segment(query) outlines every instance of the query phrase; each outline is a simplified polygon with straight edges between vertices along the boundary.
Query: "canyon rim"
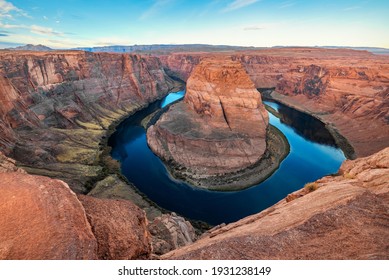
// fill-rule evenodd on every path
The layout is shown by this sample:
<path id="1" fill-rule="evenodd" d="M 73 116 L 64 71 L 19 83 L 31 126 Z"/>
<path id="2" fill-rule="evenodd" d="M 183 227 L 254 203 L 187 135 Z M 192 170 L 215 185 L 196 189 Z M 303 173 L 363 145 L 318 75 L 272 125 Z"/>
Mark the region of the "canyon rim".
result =
<path id="1" fill-rule="evenodd" d="M 147 56 L 128 54 L 98 54 L 79 51 L 44 52 L 18 51 L 1 51 L 1 123 L 2 127 L 1 144 L 2 150 L 8 157 L 2 156 L 1 193 L 15 194 L 12 203 L 2 204 L 2 230 L 7 230 L 8 220 L 20 221 L 21 232 L 29 227 L 24 212 L 11 210 L 26 199 L 30 201 L 47 200 L 38 185 L 44 185 L 69 207 L 73 207 L 77 218 L 67 219 L 70 227 L 82 227 L 85 235 L 81 240 L 72 239 L 65 223 L 52 238 L 52 242 L 69 242 L 77 249 L 72 252 L 59 248 L 55 251 L 46 251 L 39 243 L 26 245 L 32 237 L 26 231 L 26 237 L 16 242 L 9 235 L 3 235 L 2 259 L 21 259 L 88 258 L 92 259 L 207 258 L 241 258 L 222 249 L 230 246 L 224 234 L 236 239 L 235 246 L 247 252 L 244 258 L 387 258 L 387 237 L 376 244 L 365 236 L 387 236 L 388 158 L 387 149 L 381 150 L 388 143 L 387 102 L 389 58 L 362 52 L 348 50 L 283 49 L 258 51 L 243 55 L 238 52 L 223 54 L 194 53 Z M 266 151 L 267 113 L 262 105 L 260 93 L 254 88 L 267 88 L 272 90 L 262 90 L 266 96 L 316 116 L 330 127 L 337 140 L 358 159 L 343 166 L 336 177 L 320 179 L 315 183 L 320 189 L 311 193 L 303 190 L 289 195 L 285 201 L 248 218 L 208 231 L 206 226 L 188 221 L 154 204 L 121 175 L 117 164 L 108 154 L 105 141 L 117 123 L 130 114 L 174 90 L 185 86 L 177 77 L 187 80 L 187 92 L 184 100 L 174 104 L 156 122 L 157 131 L 172 114 L 171 119 L 181 121 L 186 118 L 204 134 L 220 130 L 253 137 L 258 159 Z M 366 220 L 366 231 L 345 230 L 342 222 L 326 229 L 315 226 L 312 232 L 305 229 L 315 218 L 342 215 L 343 211 L 356 220 Z M 258 231 L 256 225 L 274 221 L 271 214 L 276 209 L 301 218 L 292 230 L 289 225 L 289 218 L 282 219 L 275 233 Z M 304 232 L 316 245 L 321 244 L 327 248 L 321 257 L 309 253 L 310 245 L 303 245 L 297 238 L 299 233 Z M 333 237 L 334 231 L 341 231 L 361 245 L 339 254 L 336 248 L 349 245 Z M 247 236 L 252 236 L 257 244 L 266 243 L 271 250 L 258 254 L 245 250 Z M 297 239 L 283 237 L 296 250 L 290 252 L 276 246 L 276 236 L 293 234 Z M 128 234 L 124 235 L 122 226 L 113 222 L 125 213 L 128 217 Z M 175 132 L 167 138 L 157 137 L 158 141 L 180 137 L 181 133 Z M 229 77 L 232 70 L 232 86 L 218 76 Z M 225 166 L 212 165 L 211 171 L 226 170 Z M 215 98 L 206 91 L 211 88 L 221 96 Z M 10 182 L 23 182 L 24 191 Z M 298 213 L 305 209 L 311 209 L 305 218 Z M 21 253 L 15 249 L 16 244 L 28 249 Z M 373 212 L 380 220 L 359 212 Z M 346 210 L 356 203 L 359 211 Z M 106 234 L 116 237 L 107 244 Z M 351 67 L 352 59 L 359 61 L 359 65 Z M 34 218 L 39 220 L 40 215 L 49 215 L 34 212 Z M 228 154 L 220 153 L 227 158 L 219 162 L 228 163 Z M 310 199 L 322 192 L 323 198 Z M 224 241 L 211 246 L 219 237 Z M 196 151 L 197 156 L 209 155 Z M 178 155 L 192 151 L 184 149 Z M 170 142 L 176 144 L 181 142 L 177 139 Z M 371 155 L 366 158 L 358 158 L 366 154 Z M 192 76 L 186 73 L 195 69 Z M 361 132 L 362 127 L 371 133 Z M 238 140 L 248 143 L 252 140 Z M 50 210 L 54 216 L 57 210 Z M 30 209 L 40 206 L 33 204 Z M 140 222 L 132 223 L 135 218 Z"/>

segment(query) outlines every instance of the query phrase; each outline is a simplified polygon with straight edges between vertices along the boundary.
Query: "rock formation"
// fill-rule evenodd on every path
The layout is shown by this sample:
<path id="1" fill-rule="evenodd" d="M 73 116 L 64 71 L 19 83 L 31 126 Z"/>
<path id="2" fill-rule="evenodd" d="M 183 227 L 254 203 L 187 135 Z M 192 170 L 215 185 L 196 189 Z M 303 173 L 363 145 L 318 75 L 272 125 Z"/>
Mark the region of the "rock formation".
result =
<path id="1" fill-rule="evenodd" d="M 148 259 L 151 251 L 151 237 L 147 229 L 147 220 L 143 211 L 129 201 L 121 200 L 99 199 L 88 196 L 79 195 L 79 198 L 85 210 L 88 219 L 98 243 L 97 254 L 99 259 L 111 259 L 115 260 L 138 259 Z"/>
<path id="2" fill-rule="evenodd" d="M 148 227 L 149 230 L 152 236 L 153 249 L 153 253 L 157 255 L 161 255 L 168 252 L 181 247 L 191 244 L 196 240 L 197 236 L 194 229 L 192 225 L 182 217 L 178 216 L 174 213 L 169 214 L 165 214 L 161 216 L 156 218 Z"/>
<path id="3" fill-rule="evenodd" d="M 123 54 L 95 54 L 79 51 L 34 52 L 24 51 L 0 51 L 0 130 L 0 149 L 23 165 L 28 172 L 63 179 L 77 192 L 86 192 L 85 183 L 99 174 L 102 169 L 98 162 L 101 151 L 99 145 L 111 124 L 132 113 L 136 110 L 163 96 L 174 86 L 174 82 L 166 75 L 157 58 Z"/>
<path id="4" fill-rule="evenodd" d="M 286 48 L 214 54 L 201 53 L 162 55 L 157 57 L 122 54 L 106 54 L 75 51 L 32 52 L 28 51 L 0 51 L 0 259 L 57 259 L 146 258 L 154 252 L 159 254 L 182 245 L 190 245 L 167 254 L 162 258 L 189 259 L 197 258 L 236 259 L 254 258 L 309 259 L 388 259 L 388 211 L 388 148 L 370 157 L 344 162 L 337 176 L 325 177 L 290 195 L 284 200 L 262 212 L 232 224 L 219 227 L 206 233 L 202 239 L 191 244 L 192 232 L 187 222 L 173 214 L 163 216 L 160 209 L 148 202 L 127 183 L 110 173 L 105 162 L 109 151 L 102 148 L 109 126 L 162 96 L 176 85 L 167 75 L 187 81 L 193 68 L 206 57 L 222 61 L 228 56 L 232 58 L 230 65 L 240 61 L 257 88 L 275 88 L 272 98 L 317 116 L 332 129 L 336 129 L 352 143 L 358 156 L 369 155 L 389 145 L 388 107 L 389 57 L 348 50 L 296 49 Z M 224 93 L 225 85 L 215 84 L 220 91 L 217 99 L 206 94 L 216 72 L 204 71 L 205 81 L 197 73 L 192 81 L 188 80 L 189 91 L 184 103 L 173 105 L 161 121 L 167 121 L 171 111 L 180 116 L 187 114 L 203 128 L 206 121 L 215 128 L 211 134 L 230 135 L 235 129 L 239 136 L 250 134 L 247 125 L 230 113 L 243 110 L 244 116 L 254 103 L 244 98 L 235 99 Z M 160 126 L 153 132 L 164 133 L 170 148 L 176 144 L 189 143 L 198 151 L 181 160 L 191 162 L 191 157 L 207 154 L 201 137 L 211 132 L 204 129 L 199 133 L 188 132 L 185 139 L 167 133 L 166 127 Z M 85 193 L 93 186 L 92 197 L 130 199 L 146 210 L 150 221 L 148 228 L 146 218 L 139 209 L 129 202 L 82 197 L 78 198 L 72 190 Z M 248 162 L 240 150 L 230 156 L 238 162 Z M 211 151 L 215 154 L 233 152 L 221 144 Z M 48 177 L 29 175 L 25 172 L 63 179 L 66 183 Z M 230 139 L 233 146 L 240 144 L 240 139 Z M 214 175 L 218 172 L 212 163 L 209 169 Z M 121 221 L 127 217 L 122 226 L 114 221 Z M 234 102 L 244 106 L 235 109 Z M 178 155 L 180 150 L 171 149 Z M 152 253 L 150 243 L 155 247 Z M 5 157 L 3 152 L 14 159 Z"/>
<path id="5" fill-rule="evenodd" d="M 389 75 L 389 57 L 384 55 L 374 55 L 368 52 L 340 49 L 281 48 L 251 51 L 228 53 L 232 58 L 241 62 L 257 88 L 273 88 L 277 91 L 271 96 L 283 103 L 314 115 L 329 125 L 330 128 L 335 128 L 350 141 L 355 150 L 355 156 L 366 156 L 385 148 L 389 142 L 389 127 L 388 123 L 389 115 L 388 91 Z M 206 53 L 178 53 L 158 56 L 164 68 L 168 70 L 170 75 L 181 78 L 186 81 L 194 67 L 198 64 L 201 59 L 211 55 Z M 348 156 L 353 157 L 352 150 Z"/>
<path id="6" fill-rule="evenodd" d="M 13 161 L 0 153 L 0 259 L 142 259 L 149 258 L 151 251 L 151 238 L 147 226 L 147 220 L 143 211 L 129 201 L 101 199 L 84 196 L 77 197 L 64 182 L 46 177 L 26 174 L 24 170 L 16 167 Z"/>
<path id="7" fill-rule="evenodd" d="M 26 173 L 23 169 L 16 167 L 15 162 L 16 161 L 12 159 L 7 157 L 1 152 L 0 153 L 0 173 L 16 172 L 25 173 Z"/>
<path id="8" fill-rule="evenodd" d="M 325 177 L 292 194 L 288 198 L 261 212 L 243 219 L 237 222 L 211 230 L 195 243 L 163 255 L 162 259 L 389 259 L 389 184 L 389 147 L 369 157 L 345 162 L 340 169 L 339 175 Z"/>
<path id="9" fill-rule="evenodd" d="M 202 176 L 217 175 L 239 171 L 258 162 L 266 150 L 266 131 L 268 124 L 268 115 L 261 101 L 261 97 L 239 62 L 235 62 L 229 59 L 204 59 L 194 70 L 187 82 L 187 91 L 183 102 L 175 104 L 164 114 L 156 124 L 148 129 L 147 135 L 148 143 L 152 150 L 166 161 L 172 161 L 196 174 Z"/>
<path id="10" fill-rule="evenodd" d="M 0 173 L 0 259 L 96 259 L 96 253 L 97 243 L 85 215 L 85 211 L 75 195 L 64 182 L 44 177 L 25 174 L 18 172 Z"/>

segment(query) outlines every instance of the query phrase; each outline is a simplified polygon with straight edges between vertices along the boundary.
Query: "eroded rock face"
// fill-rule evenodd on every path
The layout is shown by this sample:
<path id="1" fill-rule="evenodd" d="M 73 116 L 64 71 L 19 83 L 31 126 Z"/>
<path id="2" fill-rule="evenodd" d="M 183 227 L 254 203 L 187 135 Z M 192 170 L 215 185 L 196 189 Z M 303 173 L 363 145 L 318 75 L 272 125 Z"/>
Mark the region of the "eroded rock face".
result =
<path id="1" fill-rule="evenodd" d="M 165 214 L 155 219 L 149 224 L 148 228 L 152 236 L 153 254 L 161 255 L 178 248 L 191 244 L 195 241 L 197 237 L 194 229 L 192 225 L 182 217 L 178 216 L 174 213 L 169 214 Z"/>
<path id="2" fill-rule="evenodd" d="M 257 162 L 262 156 L 266 148 L 266 129 L 268 125 L 268 115 L 263 105 L 259 94 L 240 63 L 227 58 L 205 59 L 195 68 L 187 82 L 187 91 L 184 101 L 173 105 L 160 119 L 155 125 L 149 128 L 147 134 L 148 144 L 155 153 L 167 161 L 172 161 L 202 176 L 223 174 L 241 170 Z"/>
<path id="3" fill-rule="evenodd" d="M 7 157 L 1 152 L 0 153 L 0 173 L 15 172 L 26 173 L 23 169 L 16 167 L 15 162 L 16 161 Z"/>
<path id="4" fill-rule="evenodd" d="M 303 49 L 283 48 L 281 49 L 271 49 L 229 54 L 236 60 L 241 61 L 247 72 L 257 88 L 274 88 L 278 94 L 272 94 L 272 97 L 288 105 L 315 115 L 328 124 L 337 128 L 351 143 L 355 150 L 356 156 L 367 156 L 387 147 L 389 140 L 389 105 L 388 101 L 389 65 L 389 57 L 376 55 L 367 52 L 342 49 L 335 50 L 325 49 Z M 171 74 L 184 80 L 188 78 L 193 69 L 201 59 L 211 55 L 204 53 L 177 53 L 169 55 L 160 56 L 163 66 L 168 69 Z"/>
<path id="5" fill-rule="evenodd" d="M 158 59 L 136 55 L 102 54 L 77 51 L 37 52 L 21 51 L 0 51 L 0 58 L 0 148 L 5 154 L 15 159 L 31 173 L 58 178 L 66 181 L 76 192 L 85 192 L 84 184 L 102 171 L 97 161 L 101 152 L 99 145 L 111 124 L 166 94 L 172 88 L 174 83 L 163 70 Z"/>
<path id="6" fill-rule="evenodd" d="M 389 217 L 389 147 L 369 157 L 345 162 L 340 169 L 339 176 L 327 176 L 315 182 L 313 188 L 308 187 L 297 192 L 273 206 L 257 214 L 243 219 L 235 223 L 220 227 L 205 234 L 201 239 L 190 245 L 171 252 L 161 257 L 165 259 L 389 259 L 389 241 L 388 237 Z"/>
<path id="7" fill-rule="evenodd" d="M 0 201 L 0 259 L 148 259 L 151 252 L 151 237 L 147 228 L 148 222 L 144 212 L 130 201 L 110 199 L 100 199 L 81 195 L 77 197 L 64 182 L 46 177 L 31 175 L 27 175 L 25 171 L 15 166 L 15 161 L 0 154 L 0 190 L 2 194 Z"/>
<path id="8" fill-rule="evenodd" d="M 115 260 L 134 259 L 148 259 L 151 252 L 151 239 L 150 234 L 147 229 L 148 222 L 145 215 L 145 212 L 129 201 L 108 199 L 99 199 L 88 196 L 78 195 L 79 198 L 85 210 L 88 220 L 90 223 L 98 244 L 97 253 L 99 259 L 111 259 Z"/>
<path id="9" fill-rule="evenodd" d="M 66 183 L 45 177 L 30 175 L 19 172 L 0 173 L 0 259 L 97 259 L 97 243 L 86 217 L 84 209 L 74 193 L 70 189 Z"/>

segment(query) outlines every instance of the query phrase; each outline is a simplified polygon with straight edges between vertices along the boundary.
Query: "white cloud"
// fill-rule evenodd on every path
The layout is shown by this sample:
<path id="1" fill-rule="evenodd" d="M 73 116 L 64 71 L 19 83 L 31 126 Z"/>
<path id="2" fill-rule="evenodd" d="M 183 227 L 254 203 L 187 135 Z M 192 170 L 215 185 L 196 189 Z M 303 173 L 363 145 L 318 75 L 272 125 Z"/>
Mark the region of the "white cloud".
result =
<path id="1" fill-rule="evenodd" d="M 247 6 L 251 5 L 261 0 L 234 0 L 234 1 L 230 3 L 223 9 L 222 8 L 222 12 L 229 12 L 235 10 L 240 9 Z"/>
<path id="2" fill-rule="evenodd" d="M 4 0 L 0 0 L 0 11 L 3 13 L 8 13 L 12 11 L 18 11 L 20 10 L 11 3 Z"/>
<path id="3" fill-rule="evenodd" d="M 241 26 L 241 29 L 243 29 L 243 31 L 253 31 L 274 29 L 281 28 L 279 27 L 285 23 L 281 22 L 267 22 L 253 23 L 250 25 L 245 26 Z"/>
<path id="4" fill-rule="evenodd" d="M 155 0 L 154 4 L 144 12 L 143 13 L 140 17 L 141 20 L 149 18 L 153 16 L 159 12 L 162 8 L 174 1 L 175 0 Z"/>
<path id="5" fill-rule="evenodd" d="M 26 12 L 21 9 L 20 9 L 15 6 L 10 2 L 4 0 L 0 0 L 0 18 L 13 18 L 12 13 L 15 13 L 26 17 L 30 17 Z"/>
<path id="6" fill-rule="evenodd" d="M 0 22 L 0 28 L 11 29 L 22 28 L 26 28 L 26 26 L 24 25 L 20 25 L 8 24 L 4 24 Z"/>
<path id="7" fill-rule="evenodd" d="M 52 36 L 63 36 L 63 33 L 56 31 L 51 28 L 39 26 L 37 25 L 32 25 L 29 27 L 31 32 L 37 34 Z"/>
<path id="8" fill-rule="evenodd" d="M 246 31 L 253 31 L 265 29 L 264 27 L 258 26 L 246 26 L 248 27 L 244 27 L 243 30 Z"/>
<path id="9" fill-rule="evenodd" d="M 26 25 L 22 25 L 8 24 L 4 24 L 0 22 L 0 28 L 9 29 L 23 29 L 28 30 L 32 33 L 41 35 L 52 36 L 61 36 L 65 35 L 61 32 L 53 30 L 52 28 L 35 25 L 30 25 L 32 26 Z"/>

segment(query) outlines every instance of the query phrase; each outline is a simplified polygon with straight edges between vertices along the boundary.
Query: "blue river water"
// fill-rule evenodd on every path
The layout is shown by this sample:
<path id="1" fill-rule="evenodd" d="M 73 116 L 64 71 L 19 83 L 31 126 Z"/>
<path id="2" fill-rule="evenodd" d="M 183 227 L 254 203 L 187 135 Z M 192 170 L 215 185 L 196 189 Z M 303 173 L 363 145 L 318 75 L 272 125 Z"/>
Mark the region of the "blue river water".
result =
<path id="1" fill-rule="evenodd" d="M 163 99 L 152 104 L 147 108 L 133 115 L 119 125 L 116 131 L 109 140 L 109 144 L 112 148 L 112 156 L 121 163 L 122 174 L 142 192 L 161 207 L 192 219 L 204 221 L 214 225 L 222 223 L 232 222 L 260 211 L 276 203 L 288 194 L 301 188 L 307 183 L 332 173 L 336 173 L 341 164 L 345 159 L 343 152 L 337 147 L 333 138 L 325 128 L 323 124 L 310 116 L 280 104 L 268 101 L 264 102 L 278 112 L 277 117 L 269 112 L 270 123 L 282 131 L 290 143 L 290 153 L 283 161 L 278 169 L 266 180 L 245 190 L 229 192 L 210 191 L 193 187 L 183 182 L 170 177 L 163 162 L 148 148 L 145 129 L 140 125 L 141 120 L 149 114 L 184 96 L 183 92 L 172 93 Z"/>

